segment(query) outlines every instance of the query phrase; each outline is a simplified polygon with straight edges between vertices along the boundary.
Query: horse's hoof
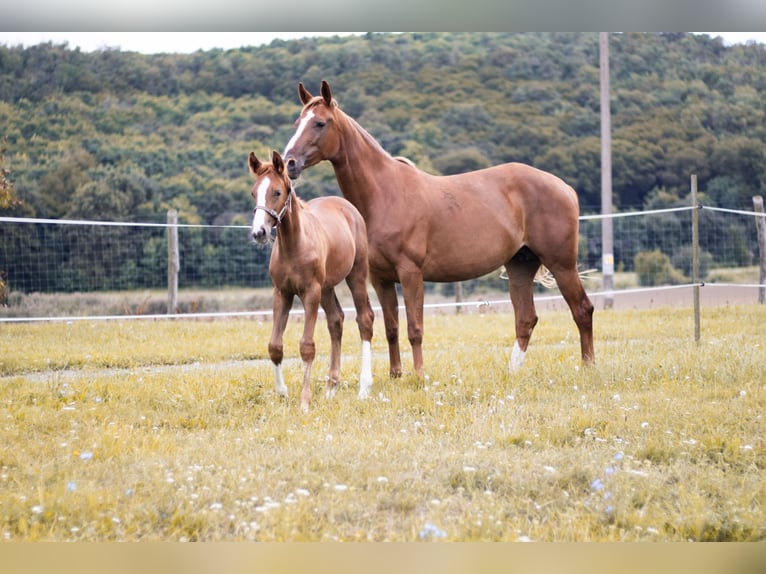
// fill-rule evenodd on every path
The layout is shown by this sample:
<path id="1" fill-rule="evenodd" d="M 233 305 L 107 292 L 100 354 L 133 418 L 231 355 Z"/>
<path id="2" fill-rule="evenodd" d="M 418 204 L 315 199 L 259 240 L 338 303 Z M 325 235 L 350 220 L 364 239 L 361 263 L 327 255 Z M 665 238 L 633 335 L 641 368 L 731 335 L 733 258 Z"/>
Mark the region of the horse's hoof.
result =
<path id="1" fill-rule="evenodd" d="M 325 397 L 328 399 L 333 399 L 335 396 L 337 390 L 337 386 L 336 386 L 329 388 L 326 390 Z"/>
<path id="2" fill-rule="evenodd" d="M 307 403 L 302 403 L 301 405 L 301 409 L 303 413 L 307 414 L 309 411 L 309 404 Z"/>
<path id="3" fill-rule="evenodd" d="M 368 389 L 360 389 L 359 393 L 358 394 L 358 399 L 363 400 L 368 399 L 370 394 Z"/>

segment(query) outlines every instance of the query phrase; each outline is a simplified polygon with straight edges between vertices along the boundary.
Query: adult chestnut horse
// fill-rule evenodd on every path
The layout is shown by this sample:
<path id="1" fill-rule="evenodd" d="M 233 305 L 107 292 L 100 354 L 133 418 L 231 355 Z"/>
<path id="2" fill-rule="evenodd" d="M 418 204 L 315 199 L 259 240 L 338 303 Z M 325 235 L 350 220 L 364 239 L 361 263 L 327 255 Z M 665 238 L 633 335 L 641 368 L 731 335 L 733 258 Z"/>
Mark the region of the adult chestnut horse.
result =
<path id="1" fill-rule="evenodd" d="M 367 398 L 372 383 L 371 348 L 374 315 L 367 292 L 368 266 L 368 245 L 364 220 L 353 205 L 341 197 L 321 197 L 305 203 L 297 197 L 285 172 L 282 157 L 274 150 L 271 163 L 261 163 L 252 151 L 249 156 L 249 168 L 256 178 L 251 193 L 255 201 L 252 236 L 256 242 L 265 243 L 272 238 L 272 228 L 276 226 L 276 238 L 270 259 L 269 270 L 273 284 L 273 326 L 268 348 L 270 358 L 274 365 L 277 395 L 288 396 L 281 367 L 283 356 L 283 336 L 294 297 L 298 295 L 304 306 L 304 329 L 300 344 L 300 354 L 305 366 L 301 402 L 302 410 L 307 411 L 311 400 L 310 375 L 315 355 L 314 331 L 320 303 L 325 312 L 331 340 L 331 354 L 327 395 L 333 396 L 339 381 L 340 359 L 344 314 L 333 288 L 345 279 L 350 289 L 356 310 L 356 318 L 362 341 L 362 362 L 358 398 Z"/>
<path id="2" fill-rule="evenodd" d="M 284 153 L 289 178 L 295 179 L 307 168 L 327 159 L 332 164 L 342 194 L 359 209 L 366 222 L 369 244 L 371 281 L 382 306 L 389 351 L 391 376 L 400 376 L 402 371 L 398 342 L 398 304 L 395 283 L 401 282 L 415 372 L 423 376 L 422 356 L 424 281 L 451 282 L 476 278 L 504 266 L 509 279 L 510 296 L 514 310 L 516 339 L 509 363 L 512 369 L 522 364 L 537 317 L 533 296 L 533 280 L 542 263 L 553 275 L 579 329 L 582 359 L 586 364 L 594 360 L 592 328 L 593 306 L 583 287 L 577 268 L 579 209 L 576 191 L 556 176 L 521 163 L 509 163 L 459 175 L 437 176 L 425 173 L 404 159 L 392 157 L 355 121 L 337 106 L 328 83 L 322 80 L 320 96 L 313 97 L 301 82 L 298 92 L 304 106 Z"/>

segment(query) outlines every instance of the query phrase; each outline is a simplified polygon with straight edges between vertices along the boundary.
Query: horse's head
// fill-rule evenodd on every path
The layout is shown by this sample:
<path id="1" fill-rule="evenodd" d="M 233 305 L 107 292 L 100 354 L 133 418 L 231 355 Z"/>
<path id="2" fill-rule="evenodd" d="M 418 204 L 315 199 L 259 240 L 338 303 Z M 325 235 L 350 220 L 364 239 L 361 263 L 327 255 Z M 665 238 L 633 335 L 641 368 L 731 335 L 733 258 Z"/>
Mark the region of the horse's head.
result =
<path id="1" fill-rule="evenodd" d="M 285 148 L 284 155 L 288 174 L 291 179 L 297 179 L 304 168 L 310 167 L 326 159 L 331 159 L 338 150 L 340 141 L 337 122 L 337 105 L 333 99 L 329 84 L 323 80 L 321 86 L 321 96 L 313 97 L 301 82 L 299 86 L 299 97 L 304 106 L 296 124 L 296 130 Z"/>
<path id="2" fill-rule="evenodd" d="M 251 191 L 255 204 L 251 234 L 255 241 L 262 244 L 272 240 L 272 231 L 282 220 L 291 205 L 291 183 L 286 174 L 283 160 L 277 151 L 272 151 L 272 163 L 262 163 L 252 151 L 249 155 L 248 163 L 251 172 L 255 177 L 255 182 Z"/>

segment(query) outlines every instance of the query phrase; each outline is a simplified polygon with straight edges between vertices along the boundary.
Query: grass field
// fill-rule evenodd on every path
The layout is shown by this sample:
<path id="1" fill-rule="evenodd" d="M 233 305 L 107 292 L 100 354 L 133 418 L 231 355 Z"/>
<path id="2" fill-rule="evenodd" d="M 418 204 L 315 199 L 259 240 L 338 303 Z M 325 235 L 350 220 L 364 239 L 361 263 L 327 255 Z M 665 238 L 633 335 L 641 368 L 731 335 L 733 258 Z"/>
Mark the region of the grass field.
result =
<path id="1" fill-rule="evenodd" d="M 290 321 L 286 339 L 288 400 L 275 396 L 272 367 L 265 358 L 270 322 L 252 319 L 0 324 L 0 538 L 13 541 L 333 541 L 749 541 L 766 539 L 766 372 L 764 368 L 766 305 L 703 308 L 701 342 L 694 343 L 691 311 L 678 308 L 598 312 L 595 318 L 597 365 L 581 369 L 576 329 L 567 312 L 542 312 L 522 371 L 511 374 L 506 370 L 513 340 L 512 313 L 431 314 L 427 317 L 424 348 L 427 377 L 390 380 L 381 318 L 377 315 L 373 342 L 374 398 L 361 402 L 356 397 L 360 345 L 354 322 L 346 318 L 342 386 L 332 401 L 322 394 L 330 346 L 323 320 L 318 323 L 314 399 L 309 414 L 301 414 L 298 399 L 302 367 L 297 358 L 300 321 Z"/>

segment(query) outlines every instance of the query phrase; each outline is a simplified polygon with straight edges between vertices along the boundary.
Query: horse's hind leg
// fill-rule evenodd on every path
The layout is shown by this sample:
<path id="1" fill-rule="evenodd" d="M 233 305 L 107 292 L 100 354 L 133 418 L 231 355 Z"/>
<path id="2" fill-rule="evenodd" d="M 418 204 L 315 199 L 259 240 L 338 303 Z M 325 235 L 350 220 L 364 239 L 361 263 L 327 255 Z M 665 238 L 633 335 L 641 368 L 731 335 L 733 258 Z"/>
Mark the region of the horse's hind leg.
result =
<path id="1" fill-rule="evenodd" d="M 376 293 L 382 309 L 386 336 L 389 352 L 390 378 L 397 378 L 402 376 L 402 370 L 399 345 L 399 330 L 398 301 L 395 283 L 388 281 L 380 281 L 376 277 L 371 276 L 373 287 Z"/>
<path id="2" fill-rule="evenodd" d="M 286 397 L 288 394 L 288 390 L 285 384 L 282 370 L 283 350 L 283 335 L 286 328 L 289 312 L 292 306 L 294 295 L 283 293 L 274 288 L 273 299 L 273 318 L 272 331 L 268 347 L 269 356 L 274 366 L 275 378 L 276 383 L 275 387 L 277 395 Z"/>
<path id="3" fill-rule="evenodd" d="M 573 318 L 578 328 L 580 337 L 582 362 L 587 365 L 595 360 L 592 324 L 592 316 L 595 308 L 586 293 L 576 267 L 556 268 L 549 268 L 554 276 L 560 291 L 569 307 Z"/>
<path id="4" fill-rule="evenodd" d="M 321 305 L 325 312 L 327 321 L 327 326 L 331 341 L 331 349 L 330 364 L 326 395 L 329 399 L 334 396 L 340 379 L 340 366 L 341 348 L 343 329 L 344 313 L 333 288 L 322 290 Z"/>
<path id="5" fill-rule="evenodd" d="M 505 266 L 509 280 L 509 292 L 514 311 L 516 339 L 514 345 L 509 366 L 511 371 L 521 367 L 534 328 L 538 321 L 534 303 L 533 288 L 533 280 L 540 266 L 540 261 L 535 254 L 526 248 L 522 248 Z"/>
<path id="6" fill-rule="evenodd" d="M 314 337 L 315 328 L 321 296 L 320 288 L 318 284 L 310 288 L 303 294 L 302 299 L 304 310 L 304 329 L 300 344 L 300 353 L 304 366 L 304 375 L 303 386 L 301 394 L 301 407 L 304 412 L 308 412 L 311 399 L 310 379 L 311 375 L 311 370 L 316 352 Z"/>
<path id="7" fill-rule="evenodd" d="M 373 332 L 374 313 L 372 309 L 367 291 L 367 275 L 366 268 L 367 262 L 365 258 L 356 265 L 346 280 L 351 292 L 356 311 L 356 319 L 362 343 L 361 369 L 360 371 L 358 399 L 368 398 L 372 382 L 371 349 L 371 340 Z"/>

